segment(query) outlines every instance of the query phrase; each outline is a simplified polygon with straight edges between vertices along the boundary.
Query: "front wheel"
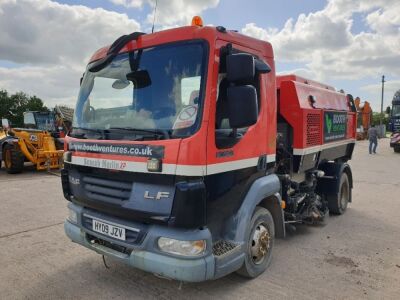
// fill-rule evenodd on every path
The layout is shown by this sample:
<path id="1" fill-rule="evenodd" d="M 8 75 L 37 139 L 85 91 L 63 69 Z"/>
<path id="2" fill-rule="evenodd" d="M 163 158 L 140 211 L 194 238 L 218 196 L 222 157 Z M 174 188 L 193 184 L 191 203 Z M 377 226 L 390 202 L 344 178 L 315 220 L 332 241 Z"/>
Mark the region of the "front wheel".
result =
<path id="1" fill-rule="evenodd" d="M 396 145 L 395 147 L 394 145 L 394 152 L 399 153 L 400 153 L 400 145 Z"/>
<path id="2" fill-rule="evenodd" d="M 338 194 L 333 196 L 328 199 L 328 203 L 329 211 L 331 214 L 340 215 L 344 213 L 347 208 L 348 202 L 350 202 L 351 196 L 351 190 L 349 182 L 348 175 L 344 172 L 343 172 L 340 178 L 339 190 Z"/>
<path id="3" fill-rule="evenodd" d="M 6 171 L 10 174 L 14 174 L 22 172 L 24 164 L 24 157 L 21 151 L 15 149 L 13 145 L 7 145 L 4 147 L 3 158 L 5 166 Z"/>
<path id="4" fill-rule="evenodd" d="M 242 267 L 236 272 L 241 275 L 250 278 L 255 278 L 264 272 L 270 264 L 272 257 L 272 250 L 274 242 L 274 224 L 272 216 L 268 210 L 261 207 L 257 207 L 254 213 L 246 232 L 247 241 L 246 245 L 245 260 Z"/>

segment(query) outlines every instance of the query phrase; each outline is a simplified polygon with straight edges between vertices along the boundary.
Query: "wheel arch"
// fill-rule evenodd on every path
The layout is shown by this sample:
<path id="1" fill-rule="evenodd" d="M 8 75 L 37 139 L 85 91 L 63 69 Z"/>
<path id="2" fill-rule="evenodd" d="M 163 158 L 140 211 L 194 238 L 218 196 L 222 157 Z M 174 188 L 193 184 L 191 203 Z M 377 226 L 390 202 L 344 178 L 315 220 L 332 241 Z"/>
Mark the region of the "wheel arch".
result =
<path id="1" fill-rule="evenodd" d="M 243 200 L 241 205 L 235 214 L 232 216 L 225 222 L 224 235 L 226 239 L 235 241 L 240 243 L 246 241 L 246 231 L 249 223 L 257 206 L 265 207 L 271 214 L 274 220 L 275 234 L 276 237 L 285 237 L 285 231 L 283 211 L 281 207 L 281 197 L 279 193 L 281 188 L 280 181 L 278 177 L 274 174 L 271 174 L 255 180 Z"/>
<path id="2" fill-rule="evenodd" d="M 318 179 L 317 190 L 318 194 L 324 194 L 328 196 L 331 195 L 336 195 L 339 191 L 340 184 L 340 180 L 342 173 L 346 173 L 347 177 L 348 177 L 350 189 L 354 188 L 353 187 L 353 178 L 352 171 L 350 165 L 346 163 L 327 162 L 320 165 L 319 169 L 325 172 L 325 176 Z M 350 196 L 349 202 L 352 202 L 352 197 Z"/>
<path id="3" fill-rule="evenodd" d="M 352 172 L 350 167 L 346 162 L 343 167 L 342 172 L 345 172 L 347 174 L 349 181 L 350 188 L 353 188 L 353 177 Z"/>
<path id="4" fill-rule="evenodd" d="M 271 214 L 273 218 L 275 231 L 275 236 L 279 238 L 284 238 L 285 236 L 285 229 L 284 216 L 282 208 L 282 201 L 281 197 L 279 193 L 275 193 L 274 195 L 270 196 L 267 197 L 260 202 L 257 206 L 260 206 L 268 210 Z"/>

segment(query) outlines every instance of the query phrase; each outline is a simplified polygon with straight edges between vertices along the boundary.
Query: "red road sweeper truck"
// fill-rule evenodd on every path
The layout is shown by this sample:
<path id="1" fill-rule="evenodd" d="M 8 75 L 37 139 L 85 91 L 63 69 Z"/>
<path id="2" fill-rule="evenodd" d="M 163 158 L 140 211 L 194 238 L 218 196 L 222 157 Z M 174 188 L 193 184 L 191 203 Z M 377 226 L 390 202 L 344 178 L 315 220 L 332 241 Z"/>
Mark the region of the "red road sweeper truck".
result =
<path id="1" fill-rule="evenodd" d="M 286 227 L 301 223 L 310 224 L 322 222 L 326 213 L 342 215 L 352 198 L 353 177 L 347 161 L 351 159 L 356 137 L 356 113 L 352 98 L 336 91 L 333 87 L 293 75 L 276 76 L 272 44 L 220 27 L 204 27 L 196 21 L 194 25 L 147 34 L 137 32 L 120 37 L 111 45 L 97 51 L 90 60 L 83 77 L 74 115 L 73 128 L 65 139 L 64 168 L 62 172 L 62 185 L 65 198 L 69 201 L 69 216 L 65 223 L 65 232 L 71 240 L 108 257 L 112 257 L 136 268 L 178 280 L 195 282 L 218 278 L 235 271 L 252 279 L 259 275 L 270 265 L 275 237 L 284 238 Z"/>

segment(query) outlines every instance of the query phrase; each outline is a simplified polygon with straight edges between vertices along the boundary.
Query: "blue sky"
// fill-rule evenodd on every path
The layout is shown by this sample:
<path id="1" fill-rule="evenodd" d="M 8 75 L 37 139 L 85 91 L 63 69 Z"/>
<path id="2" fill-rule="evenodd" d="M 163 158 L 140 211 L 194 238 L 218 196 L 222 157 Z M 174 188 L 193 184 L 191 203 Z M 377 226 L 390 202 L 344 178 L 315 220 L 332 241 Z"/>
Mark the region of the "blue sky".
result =
<path id="1" fill-rule="evenodd" d="M 265 26 L 282 27 L 288 18 L 295 18 L 301 13 L 307 13 L 321 9 L 326 5 L 326 1 L 318 0 L 306 1 L 294 0 L 268 1 L 262 0 L 250 1 L 228 0 L 223 0 L 219 2 L 218 7 L 206 10 L 202 15 L 205 22 L 217 25 L 222 25 L 234 29 L 241 29 L 246 23 L 255 22 Z M 66 1 L 58 1 L 56 2 L 73 5 L 84 5 L 93 8 L 102 8 L 115 11 L 122 13 L 126 13 L 131 18 L 144 22 L 148 13 L 152 11 L 149 6 L 139 9 L 127 8 L 123 6 L 114 4 L 107 0 L 92 1 L 88 0 L 81 1 L 75 0 L 70 0 Z M 249 9 L 249 4 L 254 7 Z M 250 13 L 243 14 L 246 10 Z"/>
<path id="2" fill-rule="evenodd" d="M 310 1 L 290 0 L 273 1 L 253 0 L 244 1 L 232 0 L 159 0 L 156 31 L 169 27 L 187 25 L 193 15 L 200 14 L 206 24 L 221 25 L 255 37 L 270 41 L 274 47 L 278 72 L 291 72 L 325 82 L 371 102 L 375 110 L 380 109 L 380 82 L 382 74 L 386 75 L 385 107 L 389 104 L 395 91 L 400 88 L 400 67 L 399 63 L 400 35 L 400 21 L 397 13 L 400 9 L 400 1 L 394 0 L 314 0 Z M 111 42 L 120 35 L 135 30 L 150 31 L 154 0 L 122 0 L 80 1 L 20 0 L 16 2 L 9 0 L 0 0 L 0 87 L 12 92 L 21 91 L 39 96 L 50 105 L 74 101 L 78 88 L 76 84 L 90 55 L 99 47 Z M 29 51 L 23 50 L 25 45 Z"/>

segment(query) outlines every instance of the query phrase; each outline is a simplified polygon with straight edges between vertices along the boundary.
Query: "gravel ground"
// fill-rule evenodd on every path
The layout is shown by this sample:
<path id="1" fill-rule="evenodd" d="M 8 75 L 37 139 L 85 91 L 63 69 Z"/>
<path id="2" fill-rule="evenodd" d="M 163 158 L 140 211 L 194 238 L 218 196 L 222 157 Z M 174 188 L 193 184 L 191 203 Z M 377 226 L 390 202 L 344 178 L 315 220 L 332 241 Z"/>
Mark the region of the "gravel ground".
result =
<path id="1" fill-rule="evenodd" d="M 367 142 L 358 142 L 352 163 L 354 179 L 353 202 L 343 216 L 327 218 L 322 226 L 300 226 L 295 233 L 289 233 L 285 240 L 277 240 L 272 263 L 268 271 L 254 280 L 246 280 L 234 274 L 218 280 L 195 284 L 183 284 L 179 282 L 163 279 L 109 260 L 110 269 L 105 269 L 100 256 L 69 241 L 63 231 L 63 222 L 67 213 L 66 206 L 67 202 L 63 199 L 59 177 L 45 173 L 37 173 L 30 169 L 19 175 L 7 175 L 2 168 L 0 172 L 0 243 L 0 299 L 95 299 L 156 298 L 167 299 L 186 298 L 199 299 L 209 298 L 230 299 L 259 298 L 282 299 L 400 299 L 400 155 L 390 150 L 388 138 L 380 142 L 377 155 L 367 155 Z"/>

